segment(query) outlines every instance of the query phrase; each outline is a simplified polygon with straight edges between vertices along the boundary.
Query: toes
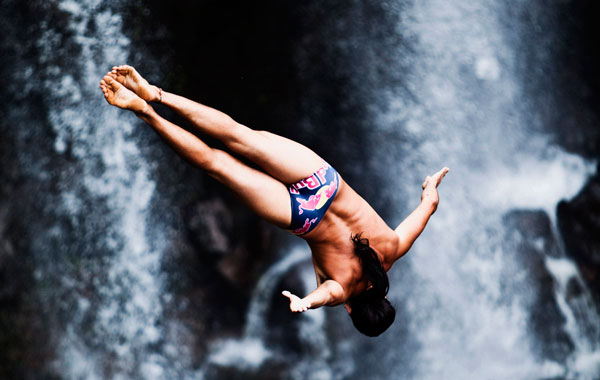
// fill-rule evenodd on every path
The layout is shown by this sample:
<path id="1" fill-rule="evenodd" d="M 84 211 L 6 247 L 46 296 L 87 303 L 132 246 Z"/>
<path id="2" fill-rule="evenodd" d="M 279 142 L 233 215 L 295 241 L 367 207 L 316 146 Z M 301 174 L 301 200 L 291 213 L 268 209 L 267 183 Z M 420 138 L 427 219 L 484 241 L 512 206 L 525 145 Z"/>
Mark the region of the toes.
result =
<path id="1" fill-rule="evenodd" d="M 107 85 L 112 86 L 116 83 L 114 79 L 110 76 L 109 75 L 105 75 L 103 78 L 103 79 Z"/>

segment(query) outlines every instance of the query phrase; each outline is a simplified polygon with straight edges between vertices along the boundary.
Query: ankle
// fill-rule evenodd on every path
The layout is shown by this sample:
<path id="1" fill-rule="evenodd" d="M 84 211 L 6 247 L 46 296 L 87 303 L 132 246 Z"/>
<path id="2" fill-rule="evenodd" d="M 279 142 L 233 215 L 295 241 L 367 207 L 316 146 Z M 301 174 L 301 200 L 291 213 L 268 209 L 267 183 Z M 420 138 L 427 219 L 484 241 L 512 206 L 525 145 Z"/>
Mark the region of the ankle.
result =
<path id="1" fill-rule="evenodd" d="M 153 109 L 148 103 L 144 101 L 144 106 L 139 108 L 138 109 L 133 111 L 138 117 L 145 117 L 150 116 L 153 111 Z"/>
<path id="2" fill-rule="evenodd" d="M 163 97 L 163 93 L 162 88 L 159 87 L 155 85 L 151 85 L 154 89 L 155 94 L 153 99 L 150 100 L 154 102 L 162 103 Z"/>

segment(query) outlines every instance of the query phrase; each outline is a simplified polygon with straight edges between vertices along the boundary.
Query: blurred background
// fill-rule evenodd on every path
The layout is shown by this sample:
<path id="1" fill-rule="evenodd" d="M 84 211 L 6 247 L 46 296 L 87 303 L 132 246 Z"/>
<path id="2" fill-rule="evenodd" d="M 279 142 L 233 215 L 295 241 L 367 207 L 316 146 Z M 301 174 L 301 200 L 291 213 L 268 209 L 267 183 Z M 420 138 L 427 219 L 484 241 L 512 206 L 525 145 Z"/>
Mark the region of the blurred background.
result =
<path id="1" fill-rule="evenodd" d="M 4 100 L 0 104 L 0 379 L 600 379 L 600 116 L 599 27 L 594 0 L 513 0 L 283 1 L 3 0 L 0 6 L 0 86 Z M 130 114 L 106 105 L 97 82 L 114 64 L 133 64 L 151 83 L 222 110 L 243 124 L 281 134 L 311 147 L 333 165 L 393 228 L 418 204 L 422 179 L 446 165 L 452 169 L 440 188 L 441 206 L 412 250 L 390 270 L 390 298 L 397 310 L 396 323 L 379 338 L 366 338 L 355 331 L 343 308 L 325 308 L 293 316 L 280 292 L 285 288 L 302 295 L 316 286 L 308 248 L 302 240 L 257 219 L 222 186 L 178 157 L 152 130 Z M 159 113 L 185 126 L 173 113 L 158 104 Z"/>

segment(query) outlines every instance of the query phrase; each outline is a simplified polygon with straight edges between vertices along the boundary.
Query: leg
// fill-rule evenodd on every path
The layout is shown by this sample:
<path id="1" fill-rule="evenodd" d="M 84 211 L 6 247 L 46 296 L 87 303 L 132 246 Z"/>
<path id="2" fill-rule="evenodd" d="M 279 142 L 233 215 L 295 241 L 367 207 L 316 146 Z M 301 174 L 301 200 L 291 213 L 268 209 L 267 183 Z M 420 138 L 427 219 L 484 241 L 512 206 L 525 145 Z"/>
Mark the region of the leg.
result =
<path id="1" fill-rule="evenodd" d="M 113 68 L 112 75 L 120 82 L 148 101 L 158 101 L 161 97 L 161 102 L 173 109 L 196 126 L 201 131 L 224 142 L 229 149 L 251 160 L 259 165 L 270 175 L 284 183 L 293 183 L 312 174 L 322 165 L 323 161 L 318 155 L 308 148 L 298 143 L 283 137 L 264 131 L 255 131 L 234 121 L 231 117 L 219 111 L 177 95 L 165 91 L 159 92 L 158 87 L 152 86 L 144 79 L 130 66 L 119 66 Z"/>
<path id="2" fill-rule="evenodd" d="M 261 217 L 267 221 L 283 228 L 289 227 L 291 217 L 290 198 L 286 188 L 282 183 L 262 172 L 249 167 L 225 152 L 211 148 L 191 133 L 166 120 L 159 115 L 144 101 L 126 88 L 122 86 L 110 76 L 105 76 L 100 84 L 108 102 L 113 105 L 134 111 L 136 115 L 147 123 L 184 158 L 202 169 L 228 187 L 251 209 Z"/>
<path id="3" fill-rule="evenodd" d="M 294 183 L 314 173 L 323 163 L 323 159 L 310 149 L 294 141 L 266 131 L 257 131 L 240 124 L 236 122 L 224 113 L 177 95 L 167 92 L 163 92 L 162 103 L 170 107 L 193 123 L 200 131 L 220 140 L 231 150 L 249 159 L 257 164 L 273 177 L 286 184 Z"/>

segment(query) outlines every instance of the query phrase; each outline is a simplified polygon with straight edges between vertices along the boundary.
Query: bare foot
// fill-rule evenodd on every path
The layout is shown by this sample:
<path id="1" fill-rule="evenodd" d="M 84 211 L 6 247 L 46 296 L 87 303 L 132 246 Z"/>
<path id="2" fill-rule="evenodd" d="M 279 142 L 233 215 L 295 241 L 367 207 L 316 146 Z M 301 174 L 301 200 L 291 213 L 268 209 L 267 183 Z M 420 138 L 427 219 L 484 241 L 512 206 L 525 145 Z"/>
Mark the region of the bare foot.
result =
<path id="1" fill-rule="evenodd" d="M 159 87 L 151 85 L 131 66 L 125 65 L 114 66 L 111 72 L 117 81 L 136 94 L 145 101 L 150 102 L 160 101 L 160 96 Z"/>
<path id="2" fill-rule="evenodd" d="M 108 73 L 100 82 L 100 86 L 108 103 L 117 107 L 137 112 L 142 112 L 149 106 L 146 102 L 131 91 L 126 88 L 114 79 L 111 73 Z"/>

